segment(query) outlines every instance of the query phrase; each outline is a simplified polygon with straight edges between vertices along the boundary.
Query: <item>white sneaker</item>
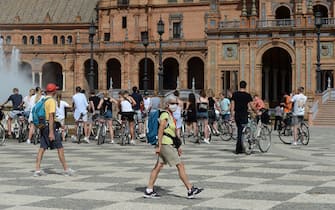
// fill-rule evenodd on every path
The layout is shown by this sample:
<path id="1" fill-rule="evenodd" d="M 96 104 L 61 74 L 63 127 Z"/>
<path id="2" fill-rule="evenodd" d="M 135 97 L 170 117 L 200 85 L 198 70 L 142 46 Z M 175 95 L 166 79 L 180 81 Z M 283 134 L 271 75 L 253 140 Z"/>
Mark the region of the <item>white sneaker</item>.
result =
<path id="1" fill-rule="evenodd" d="M 83 139 L 85 142 L 89 144 L 90 142 L 88 138 L 89 137 L 84 137 L 84 139 Z"/>
<path id="2" fill-rule="evenodd" d="M 31 144 L 31 143 L 30 139 L 27 139 L 26 142 L 27 144 Z"/>
<path id="3" fill-rule="evenodd" d="M 65 172 L 64 170 L 64 174 L 63 172 L 64 176 L 74 176 L 75 174 L 75 170 L 74 170 L 70 168 L 68 168 Z"/>
<path id="4" fill-rule="evenodd" d="M 143 134 L 139 134 L 139 138 L 141 138 L 141 139 L 146 137 L 146 134 L 142 133 Z"/>
<path id="5" fill-rule="evenodd" d="M 204 139 L 204 143 L 209 144 L 210 144 L 209 139 Z"/>
<path id="6" fill-rule="evenodd" d="M 135 145 L 136 143 L 136 141 L 135 140 L 131 140 L 130 143 L 130 144 Z"/>

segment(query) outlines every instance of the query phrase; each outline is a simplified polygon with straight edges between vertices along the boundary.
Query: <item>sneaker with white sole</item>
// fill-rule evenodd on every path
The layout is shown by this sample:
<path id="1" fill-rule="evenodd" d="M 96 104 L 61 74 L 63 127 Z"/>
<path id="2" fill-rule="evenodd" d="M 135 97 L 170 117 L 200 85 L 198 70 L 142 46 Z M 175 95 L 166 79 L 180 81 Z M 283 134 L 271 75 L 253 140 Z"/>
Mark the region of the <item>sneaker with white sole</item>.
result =
<path id="1" fill-rule="evenodd" d="M 203 141 L 205 142 L 203 143 L 210 144 L 209 139 L 204 139 Z"/>
<path id="2" fill-rule="evenodd" d="M 65 170 L 63 174 L 66 176 L 74 176 L 75 174 L 75 170 L 74 170 L 70 168 L 66 169 L 68 170 Z"/>
<path id="3" fill-rule="evenodd" d="M 136 141 L 135 140 L 131 140 L 130 143 L 131 145 L 135 145 L 136 143 Z"/>
<path id="4" fill-rule="evenodd" d="M 33 175 L 34 177 L 38 177 L 43 175 L 42 171 L 35 171 Z"/>
<path id="5" fill-rule="evenodd" d="M 90 142 L 88 137 L 84 137 L 84 139 L 83 140 L 87 143 L 89 144 Z"/>
<path id="6" fill-rule="evenodd" d="M 192 186 L 191 190 L 188 191 L 188 195 L 187 195 L 189 199 L 191 199 L 195 197 L 195 195 L 199 194 L 202 190 L 203 192 L 203 189 L 201 188 L 199 188 Z"/>
<path id="7" fill-rule="evenodd" d="M 30 139 L 27 139 L 26 142 L 26 144 L 31 144 L 31 143 Z"/>
<path id="8" fill-rule="evenodd" d="M 146 189 L 143 196 L 145 198 L 160 198 L 160 196 L 157 192 L 153 191 L 149 193 L 148 193 Z"/>

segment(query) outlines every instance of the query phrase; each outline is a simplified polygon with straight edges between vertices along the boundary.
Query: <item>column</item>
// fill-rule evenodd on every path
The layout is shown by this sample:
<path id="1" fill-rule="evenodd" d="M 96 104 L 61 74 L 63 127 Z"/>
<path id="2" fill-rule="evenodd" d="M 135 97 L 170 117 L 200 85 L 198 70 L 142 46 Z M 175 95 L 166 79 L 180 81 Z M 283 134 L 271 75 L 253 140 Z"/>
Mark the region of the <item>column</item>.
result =
<path id="1" fill-rule="evenodd" d="M 36 82 L 35 81 L 35 74 L 36 73 L 32 72 L 32 86 L 35 86 Z"/>
<path id="2" fill-rule="evenodd" d="M 241 16 L 247 16 L 247 11 L 246 4 L 246 0 L 243 0 L 242 12 Z"/>
<path id="3" fill-rule="evenodd" d="M 254 0 L 252 0 L 252 7 L 251 14 L 252 16 L 256 16 L 257 14 L 256 5 L 256 1 Z"/>
<path id="4" fill-rule="evenodd" d="M 288 80 L 288 78 L 286 78 L 286 76 L 287 72 L 283 69 L 280 71 L 281 75 L 281 93 L 284 93 L 286 90 L 286 80 Z"/>
<path id="5" fill-rule="evenodd" d="M 62 75 L 63 77 L 63 83 L 62 90 L 65 91 L 66 89 L 66 79 L 65 70 Z"/>
<path id="6" fill-rule="evenodd" d="M 44 87 L 42 87 L 42 72 L 39 72 L 39 88 L 40 86 L 43 90 Z"/>

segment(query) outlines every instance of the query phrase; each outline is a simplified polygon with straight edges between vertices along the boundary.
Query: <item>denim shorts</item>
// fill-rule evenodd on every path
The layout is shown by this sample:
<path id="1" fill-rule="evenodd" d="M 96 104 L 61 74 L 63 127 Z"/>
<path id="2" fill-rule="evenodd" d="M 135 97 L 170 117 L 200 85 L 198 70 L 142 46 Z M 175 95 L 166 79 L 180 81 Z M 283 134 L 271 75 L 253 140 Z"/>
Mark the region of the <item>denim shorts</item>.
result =
<path id="1" fill-rule="evenodd" d="M 104 114 L 104 118 L 107 119 L 112 119 L 113 118 L 112 111 L 111 110 L 107 110 Z"/>
<path id="2" fill-rule="evenodd" d="M 207 111 L 205 112 L 197 112 L 197 118 L 200 119 L 208 119 L 208 112 Z"/>

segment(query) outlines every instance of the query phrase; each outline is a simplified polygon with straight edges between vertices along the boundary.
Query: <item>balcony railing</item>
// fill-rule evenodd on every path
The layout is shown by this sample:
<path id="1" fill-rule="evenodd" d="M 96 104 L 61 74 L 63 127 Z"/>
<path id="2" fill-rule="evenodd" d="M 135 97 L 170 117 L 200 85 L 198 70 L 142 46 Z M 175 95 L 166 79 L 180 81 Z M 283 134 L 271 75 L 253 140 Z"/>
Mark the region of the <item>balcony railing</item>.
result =
<path id="1" fill-rule="evenodd" d="M 322 18 L 322 23 L 323 23 L 322 27 L 334 27 L 335 25 L 335 18 Z"/>
<path id="2" fill-rule="evenodd" d="M 240 21 L 221 21 L 219 24 L 219 28 L 221 29 L 228 28 L 236 28 L 240 27 Z"/>
<path id="3" fill-rule="evenodd" d="M 258 20 L 256 24 L 258 25 L 256 26 L 262 28 L 273 27 L 294 27 L 295 25 L 295 21 L 292 19 L 276 19 L 274 20 Z"/>
<path id="4" fill-rule="evenodd" d="M 117 6 L 122 7 L 128 7 L 129 5 L 129 0 L 118 0 L 117 2 Z"/>

